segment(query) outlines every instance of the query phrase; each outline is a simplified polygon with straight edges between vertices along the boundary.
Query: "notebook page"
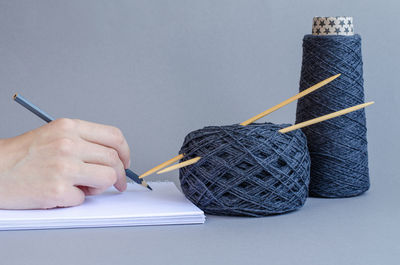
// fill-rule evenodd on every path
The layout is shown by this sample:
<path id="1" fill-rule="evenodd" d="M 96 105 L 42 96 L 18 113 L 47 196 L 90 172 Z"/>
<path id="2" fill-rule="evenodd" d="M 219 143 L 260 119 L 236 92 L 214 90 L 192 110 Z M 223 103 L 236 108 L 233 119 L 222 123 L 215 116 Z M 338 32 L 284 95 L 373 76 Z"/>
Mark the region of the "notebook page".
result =
<path id="1" fill-rule="evenodd" d="M 87 197 L 85 201 L 82 205 L 74 207 L 45 210 L 0 210 L 0 230 L 13 229 L 23 229 L 63 227 L 67 228 L 74 227 L 119 226 L 126 225 L 180 224 L 189 223 L 204 223 L 205 218 L 203 212 L 188 200 L 183 195 L 172 182 L 155 182 L 150 184 L 154 190 L 150 191 L 141 186 L 134 184 L 128 184 L 127 190 L 122 193 L 118 192 L 115 188 L 111 188 L 101 195 Z"/>

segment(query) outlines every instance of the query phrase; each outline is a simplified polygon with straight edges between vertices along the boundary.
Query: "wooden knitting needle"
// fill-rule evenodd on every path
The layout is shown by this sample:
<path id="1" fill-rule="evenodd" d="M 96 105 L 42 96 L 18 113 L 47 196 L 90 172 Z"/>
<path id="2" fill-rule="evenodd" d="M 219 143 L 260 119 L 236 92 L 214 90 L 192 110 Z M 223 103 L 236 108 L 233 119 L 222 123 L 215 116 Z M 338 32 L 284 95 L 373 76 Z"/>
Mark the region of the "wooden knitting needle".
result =
<path id="1" fill-rule="evenodd" d="M 342 74 L 337 74 L 322 81 L 308 88 L 294 96 L 263 112 L 241 123 L 240 125 L 246 126 L 263 117 L 296 100 L 308 94 L 329 83 L 341 75 Z M 144 177 L 153 173 L 183 158 L 182 154 L 165 162 L 149 170 L 145 173 L 138 177 L 140 178 Z M 192 162 L 192 164 L 197 162 L 199 160 L 195 160 L 187 160 Z M 158 174 L 168 172 L 163 170 L 156 173 Z M 190 165 L 189 163 L 185 165 Z M 175 168 L 180 168 L 179 166 Z M 179 165 L 181 164 L 176 164 Z"/>
<path id="2" fill-rule="evenodd" d="M 195 158 L 187 160 L 183 162 L 166 168 L 156 173 L 159 174 L 165 173 L 176 169 L 177 169 L 193 164 L 197 162 L 202 158 L 200 157 L 195 157 Z"/>
<path id="3" fill-rule="evenodd" d="M 355 111 L 365 107 L 373 104 L 374 103 L 372 100 L 371 102 L 365 103 L 348 108 L 339 111 L 313 119 L 297 124 L 279 130 L 280 133 L 285 133 L 301 128 L 317 123 L 330 119 Z M 175 165 L 166 168 L 156 173 L 159 174 L 167 172 L 187 166 L 196 163 L 200 158 L 201 157 L 198 157 L 191 159 Z"/>
<path id="4" fill-rule="evenodd" d="M 365 103 L 361 104 L 351 107 L 335 112 L 319 117 L 306 121 L 287 127 L 279 130 L 280 133 L 285 133 L 314 124 L 327 120 L 346 114 L 366 107 L 375 103 L 373 101 Z"/>
<path id="5" fill-rule="evenodd" d="M 159 165 L 147 171 L 139 176 L 139 178 L 143 178 L 151 174 L 152 174 L 157 171 L 166 167 L 175 162 L 176 162 L 184 157 L 184 155 L 183 154 L 179 154 L 179 155 L 167 161 L 166 161 Z"/>
<path id="6" fill-rule="evenodd" d="M 274 106 L 255 116 L 239 124 L 245 126 L 252 123 L 261 118 L 265 116 L 298 99 L 305 96 L 306 95 L 329 83 L 341 75 L 342 74 L 337 74 L 322 81 L 301 92 L 296 95 L 291 97 L 275 106 Z"/>

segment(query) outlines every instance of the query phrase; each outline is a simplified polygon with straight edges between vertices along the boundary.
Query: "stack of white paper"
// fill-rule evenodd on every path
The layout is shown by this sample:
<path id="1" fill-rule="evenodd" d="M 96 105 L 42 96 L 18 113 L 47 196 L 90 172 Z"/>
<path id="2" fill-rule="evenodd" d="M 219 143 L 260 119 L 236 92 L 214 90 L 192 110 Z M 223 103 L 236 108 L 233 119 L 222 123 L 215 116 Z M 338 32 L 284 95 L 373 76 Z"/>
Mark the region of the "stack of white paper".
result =
<path id="1" fill-rule="evenodd" d="M 204 213 L 187 199 L 183 195 L 172 182 L 155 182 L 150 184 L 154 191 L 149 191 L 141 186 L 134 184 L 128 184 L 128 188 L 125 192 L 121 193 L 112 188 L 100 195 L 88 197 L 82 205 L 68 208 L 61 208 L 46 210 L 0 210 L 0 230 L 40 229 L 57 228 L 94 227 L 125 226 L 152 225 L 181 224 L 187 224 L 204 223 L 205 219 Z"/>

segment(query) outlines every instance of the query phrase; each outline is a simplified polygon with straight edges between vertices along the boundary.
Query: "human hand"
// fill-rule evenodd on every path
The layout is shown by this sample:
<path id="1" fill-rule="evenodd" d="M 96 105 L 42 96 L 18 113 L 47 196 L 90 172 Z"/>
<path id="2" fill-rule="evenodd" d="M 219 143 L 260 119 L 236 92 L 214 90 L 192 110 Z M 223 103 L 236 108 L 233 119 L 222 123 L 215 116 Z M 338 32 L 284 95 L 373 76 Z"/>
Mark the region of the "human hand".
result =
<path id="1" fill-rule="evenodd" d="M 126 189 L 126 177 L 124 169 L 130 167 L 130 151 L 127 143 L 121 131 L 115 127 L 98 124 L 80 120 L 64 119 L 57 120 L 19 136 L 12 138 L 0 140 L 0 209 L 30 209 L 62 207 L 80 205 L 84 200 L 86 195 L 94 195 L 102 192 L 113 184 L 120 192 Z"/>

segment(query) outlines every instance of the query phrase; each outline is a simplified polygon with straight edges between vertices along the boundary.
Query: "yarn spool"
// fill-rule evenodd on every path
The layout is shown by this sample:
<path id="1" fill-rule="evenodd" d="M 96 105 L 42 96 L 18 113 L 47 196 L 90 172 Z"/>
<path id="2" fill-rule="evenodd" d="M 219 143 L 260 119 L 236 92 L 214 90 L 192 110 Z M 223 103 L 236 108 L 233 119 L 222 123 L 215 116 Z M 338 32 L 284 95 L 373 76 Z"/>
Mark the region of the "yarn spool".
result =
<path id="1" fill-rule="evenodd" d="M 271 123 L 253 124 L 246 126 L 239 125 L 219 126 L 211 126 L 191 132 L 186 136 L 180 152 L 186 154 L 181 162 L 198 156 L 202 158 L 195 164 L 180 169 L 180 181 L 182 189 L 187 198 L 208 214 L 224 215 L 251 216 L 258 217 L 289 212 L 301 208 L 306 199 L 308 192 L 310 160 L 305 136 L 300 129 L 284 134 L 277 132 L 282 128 L 287 127 L 287 123 L 279 125 Z"/>
<path id="2" fill-rule="evenodd" d="M 301 92 L 312 84 L 334 74 L 341 73 L 341 77 L 318 91 L 314 92 L 298 101 L 296 117 L 296 123 L 304 121 L 364 102 L 363 75 L 361 49 L 361 37 L 353 32 L 353 21 L 351 17 L 316 17 L 313 21 L 313 35 L 304 35 L 303 44 L 303 54 L 300 85 Z M 306 136 L 311 159 L 310 196 L 337 198 L 355 196 L 361 194 L 369 189 L 369 181 L 365 111 L 361 110 L 302 129 Z"/>

